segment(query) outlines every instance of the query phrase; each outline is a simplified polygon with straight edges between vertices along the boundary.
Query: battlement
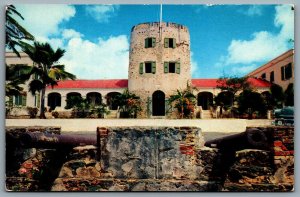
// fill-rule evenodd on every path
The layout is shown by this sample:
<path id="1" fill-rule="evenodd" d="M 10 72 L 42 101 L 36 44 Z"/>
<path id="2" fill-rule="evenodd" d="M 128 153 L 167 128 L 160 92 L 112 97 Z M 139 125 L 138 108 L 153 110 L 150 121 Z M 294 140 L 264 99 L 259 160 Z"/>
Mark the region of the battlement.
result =
<path id="1" fill-rule="evenodd" d="M 146 28 L 155 27 L 159 28 L 160 24 L 160 22 L 144 22 L 146 23 L 141 23 L 136 25 L 131 28 L 131 32 L 133 32 L 135 30 L 142 29 Z M 186 26 L 179 24 L 171 22 L 162 22 L 162 28 L 171 27 L 180 29 L 184 30 L 188 32 L 188 28 Z"/>

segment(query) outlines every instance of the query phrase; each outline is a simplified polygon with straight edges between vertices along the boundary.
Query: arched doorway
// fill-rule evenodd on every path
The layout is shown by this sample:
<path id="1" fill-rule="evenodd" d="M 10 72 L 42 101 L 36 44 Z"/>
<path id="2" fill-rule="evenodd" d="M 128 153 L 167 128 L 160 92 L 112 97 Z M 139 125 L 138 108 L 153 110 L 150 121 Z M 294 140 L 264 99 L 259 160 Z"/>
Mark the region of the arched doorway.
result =
<path id="1" fill-rule="evenodd" d="M 49 93 L 48 96 L 48 107 L 50 107 L 51 112 L 53 109 L 54 111 L 57 106 L 61 106 L 61 95 L 59 93 L 53 92 L 54 93 Z"/>
<path id="2" fill-rule="evenodd" d="M 82 98 L 80 93 L 76 92 L 71 92 L 67 94 L 66 97 L 66 109 L 70 109 L 72 108 L 80 102 L 82 102 Z"/>
<path id="3" fill-rule="evenodd" d="M 213 103 L 213 94 L 210 92 L 200 92 L 199 94 L 198 92 L 197 99 L 197 104 L 198 106 L 202 106 L 203 111 L 204 110 L 208 110 Z"/>
<path id="4" fill-rule="evenodd" d="M 225 106 L 230 107 L 228 106 L 233 106 L 234 102 L 234 96 L 232 92 L 227 91 L 223 91 L 221 92 L 216 96 L 215 100 L 217 105 L 221 106 Z"/>
<path id="5" fill-rule="evenodd" d="M 163 92 L 159 90 L 158 90 L 154 92 L 152 96 L 152 115 L 155 116 L 165 116 L 165 96 L 164 92 Z"/>
<path id="6" fill-rule="evenodd" d="M 96 92 L 89 92 L 86 96 L 87 99 L 90 104 L 94 106 L 99 105 L 102 103 L 102 98 L 100 93 Z"/>
<path id="7" fill-rule="evenodd" d="M 116 100 L 116 96 L 119 95 L 121 95 L 121 93 L 117 92 L 111 92 L 106 95 L 107 104 L 110 110 L 117 110 L 118 108 L 118 101 Z"/>

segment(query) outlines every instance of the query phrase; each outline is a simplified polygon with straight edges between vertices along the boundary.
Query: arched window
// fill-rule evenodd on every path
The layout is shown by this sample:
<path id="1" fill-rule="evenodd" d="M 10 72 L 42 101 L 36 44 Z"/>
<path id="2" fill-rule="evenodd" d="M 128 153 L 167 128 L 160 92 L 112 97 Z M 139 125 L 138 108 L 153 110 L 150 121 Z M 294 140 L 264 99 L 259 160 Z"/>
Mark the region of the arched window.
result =
<path id="1" fill-rule="evenodd" d="M 96 92 L 91 92 L 87 94 L 86 97 L 89 103 L 94 106 L 99 105 L 102 103 L 102 97 L 100 93 Z"/>
<path id="2" fill-rule="evenodd" d="M 49 93 L 48 96 L 48 107 L 50 107 L 50 110 L 54 110 L 57 106 L 61 106 L 61 95 L 59 93 L 53 92 L 54 93 Z"/>
<path id="3" fill-rule="evenodd" d="M 106 95 L 107 104 L 110 110 L 117 110 L 118 108 L 118 101 L 116 100 L 116 96 L 119 95 L 121 95 L 121 93 L 117 92 L 111 92 Z"/>
<path id="4" fill-rule="evenodd" d="M 80 93 L 76 92 L 71 92 L 67 94 L 67 100 L 66 109 L 70 109 L 72 108 L 77 104 L 82 101 L 82 98 Z"/>

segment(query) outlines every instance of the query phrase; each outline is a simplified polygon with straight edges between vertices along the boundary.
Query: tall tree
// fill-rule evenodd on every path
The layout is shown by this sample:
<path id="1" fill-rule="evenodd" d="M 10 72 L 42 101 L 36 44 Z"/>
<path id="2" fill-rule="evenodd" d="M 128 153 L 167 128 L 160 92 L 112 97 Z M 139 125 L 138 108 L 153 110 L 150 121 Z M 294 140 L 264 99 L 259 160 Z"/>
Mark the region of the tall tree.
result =
<path id="1" fill-rule="evenodd" d="M 294 106 L 294 88 L 293 83 L 290 83 L 284 93 L 285 95 L 285 105 L 288 106 Z"/>
<path id="2" fill-rule="evenodd" d="M 273 106 L 278 108 L 282 108 L 285 96 L 282 87 L 276 84 L 272 84 L 270 88 L 272 102 Z"/>
<path id="3" fill-rule="evenodd" d="M 11 5 L 7 5 L 6 8 L 6 21 L 5 25 L 6 37 L 6 41 L 5 46 L 9 49 L 16 53 L 19 58 L 20 56 L 20 55 L 17 49 L 18 45 L 20 47 L 22 47 L 22 43 L 19 41 L 26 40 L 34 40 L 34 36 L 29 33 L 25 28 L 20 25 L 14 17 L 15 15 L 23 20 L 24 20 L 23 16 L 16 10 L 15 6 Z"/>
<path id="4" fill-rule="evenodd" d="M 170 106 L 174 106 L 178 110 L 179 116 L 181 119 L 184 118 L 191 118 L 193 115 L 194 109 L 196 102 L 196 97 L 194 94 L 194 90 L 196 90 L 196 88 L 187 83 L 187 85 L 186 89 L 182 90 L 178 90 L 177 88 L 176 94 L 171 95 L 169 99 L 168 98 L 168 103 Z"/>
<path id="5" fill-rule="evenodd" d="M 252 88 L 250 88 L 250 84 L 248 81 L 248 77 L 222 77 L 217 80 L 217 88 L 221 89 L 223 91 L 227 91 L 231 92 L 235 97 L 237 92 L 243 90 L 248 90 Z"/>
<path id="6" fill-rule="evenodd" d="M 260 115 L 265 115 L 267 107 L 265 102 L 261 94 L 257 92 L 255 92 L 251 90 L 244 90 L 238 97 L 238 102 L 239 106 L 238 108 L 240 113 L 248 113 L 249 117 L 252 117 L 252 113 L 255 112 L 259 112 Z"/>
<path id="7" fill-rule="evenodd" d="M 58 80 L 72 79 L 72 80 L 76 79 L 76 76 L 64 70 L 66 66 L 57 64 L 59 60 L 64 54 L 65 50 L 59 48 L 56 50 L 53 49 L 49 43 L 34 42 L 33 46 L 28 44 L 24 43 L 24 47 L 22 49 L 31 59 L 34 63 L 32 68 L 30 74 L 36 76 L 29 84 L 29 90 L 33 95 L 37 91 L 41 91 L 41 99 L 40 114 L 40 118 L 45 118 L 45 95 L 46 87 L 50 85 L 52 86 L 52 88 L 56 85 Z"/>

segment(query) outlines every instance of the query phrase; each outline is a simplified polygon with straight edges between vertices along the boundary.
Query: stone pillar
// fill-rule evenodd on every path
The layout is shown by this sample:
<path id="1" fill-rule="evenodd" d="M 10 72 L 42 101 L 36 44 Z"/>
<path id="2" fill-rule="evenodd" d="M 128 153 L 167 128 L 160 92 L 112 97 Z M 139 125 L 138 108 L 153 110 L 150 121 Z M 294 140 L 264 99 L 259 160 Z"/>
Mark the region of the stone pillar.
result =
<path id="1" fill-rule="evenodd" d="M 64 109 L 65 109 L 66 105 L 66 95 L 62 95 L 61 98 L 61 108 Z"/>

